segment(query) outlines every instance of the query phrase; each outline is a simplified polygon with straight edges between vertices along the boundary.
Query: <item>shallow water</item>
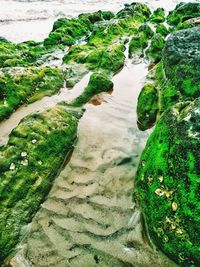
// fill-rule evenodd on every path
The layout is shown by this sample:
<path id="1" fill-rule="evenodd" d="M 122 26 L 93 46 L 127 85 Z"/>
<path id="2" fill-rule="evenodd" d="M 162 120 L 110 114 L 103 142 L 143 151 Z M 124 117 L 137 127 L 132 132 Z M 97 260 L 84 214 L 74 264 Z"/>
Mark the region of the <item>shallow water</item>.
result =
<path id="1" fill-rule="evenodd" d="M 81 13 L 90 12 L 100 10 L 107 10 L 116 11 L 122 8 L 125 3 L 131 3 L 135 0 L 64 0 L 0 0 L 0 36 L 3 36 L 10 40 L 14 42 L 21 42 L 29 39 L 32 40 L 41 41 L 48 35 L 52 28 L 53 23 L 57 18 L 61 17 L 66 16 L 70 17 L 79 15 Z M 163 7 L 167 10 L 173 9 L 178 2 L 190 2 L 187 0 L 139 0 L 136 2 L 140 2 L 148 4 L 152 9 L 159 7 Z"/>
<path id="2" fill-rule="evenodd" d="M 11 260 L 12 266 L 31 266 L 82 267 L 105 266 L 109 267 L 126 266 L 144 267 L 149 266 L 174 266 L 169 260 L 163 257 L 150 247 L 146 239 L 139 210 L 132 201 L 133 179 L 140 156 L 148 136 L 148 132 L 142 133 L 137 129 L 136 120 L 136 110 L 137 98 L 147 73 L 147 66 L 143 63 L 132 65 L 129 60 L 123 70 L 113 78 L 114 90 L 112 94 L 104 94 L 102 105 L 96 106 L 90 104 L 86 105 L 86 111 L 80 121 L 78 131 L 78 141 L 70 161 L 55 181 L 51 192 L 34 219 L 32 224 L 28 226 L 27 238 L 23 241 L 17 255 Z"/>

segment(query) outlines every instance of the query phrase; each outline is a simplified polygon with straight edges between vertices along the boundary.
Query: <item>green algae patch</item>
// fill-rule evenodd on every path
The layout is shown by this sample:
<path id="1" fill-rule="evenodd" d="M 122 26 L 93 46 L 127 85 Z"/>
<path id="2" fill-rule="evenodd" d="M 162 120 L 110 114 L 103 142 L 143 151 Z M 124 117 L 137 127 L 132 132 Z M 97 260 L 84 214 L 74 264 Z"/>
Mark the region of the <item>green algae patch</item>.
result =
<path id="1" fill-rule="evenodd" d="M 199 27 L 194 27 L 192 28 L 178 31 L 173 33 L 168 37 L 166 41 L 165 46 L 159 57 L 156 61 L 162 56 L 162 60 L 157 64 L 151 72 L 150 79 L 155 85 L 158 90 L 159 114 L 158 119 L 161 114 L 176 103 L 184 101 L 192 101 L 200 96 L 200 90 L 199 81 L 200 73 L 199 69 L 200 49 L 200 36 Z M 151 110 L 149 110 L 148 116 L 150 116 Z M 147 55 L 149 55 L 149 50 L 147 50 Z M 140 113 L 143 113 L 142 108 Z"/>
<path id="2" fill-rule="evenodd" d="M 19 44 L 7 43 L 0 41 L 0 66 L 1 68 L 6 67 L 24 67 L 37 65 L 37 61 L 43 57 L 46 54 L 54 51 L 57 47 L 44 47 L 42 43 L 38 43 L 33 41 L 29 41 L 25 42 Z"/>
<path id="3" fill-rule="evenodd" d="M 158 110 L 158 94 L 157 89 L 155 86 L 155 84 L 146 84 L 142 89 L 140 94 L 138 98 L 137 109 L 138 126 L 140 130 L 145 130 L 151 128 L 154 124 L 156 122 Z"/>
<path id="4" fill-rule="evenodd" d="M 74 142 L 76 138 L 77 126 L 78 119 L 64 106 L 57 106 L 49 111 L 29 116 L 22 120 L 20 124 L 11 133 L 8 144 L 0 150 L 0 178 L 1 182 L 0 187 L 0 260 L 2 260 L 10 254 L 20 240 L 22 227 L 28 224 L 31 220 L 40 206 L 51 187 L 52 182 L 63 163 L 67 154 L 72 150 Z"/>
<path id="5" fill-rule="evenodd" d="M 55 22 L 53 28 L 52 32 L 49 35 L 44 41 L 44 45 L 46 46 L 53 45 L 60 45 L 60 44 L 69 46 L 74 45 L 76 41 L 88 35 L 93 30 L 94 26 L 94 24 L 100 21 L 109 20 L 115 15 L 111 12 L 105 12 L 100 11 L 92 13 L 79 15 L 78 18 L 69 19 L 65 18 L 62 18 Z"/>
<path id="6" fill-rule="evenodd" d="M 7 118 L 17 107 L 24 103 L 30 103 L 40 99 L 45 96 L 49 96 L 54 94 L 63 86 L 64 79 L 62 71 L 56 68 L 44 67 L 36 68 L 38 67 L 31 67 L 27 68 L 11 68 L 5 69 L 0 72 L 0 120 Z"/>
<path id="7" fill-rule="evenodd" d="M 158 33 L 154 35 L 151 41 L 151 43 L 149 47 L 146 52 L 147 57 L 148 57 L 152 62 L 157 63 L 162 59 L 162 51 L 165 45 L 165 41 L 162 35 Z"/>
<path id="8" fill-rule="evenodd" d="M 200 15 L 200 4 L 198 3 L 179 3 L 174 10 L 170 12 L 167 18 L 168 25 L 169 24 L 177 27 L 179 24 L 183 23 L 188 20 L 194 18 L 199 17 Z"/>
<path id="9" fill-rule="evenodd" d="M 164 37 L 165 38 L 170 32 L 170 30 L 166 28 L 167 27 L 163 24 L 159 24 L 156 28 L 156 33 L 157 33 Z"/>
<path id="10" fill-rule="evenodd" d="M 199 236 L 200 234 L 200 208 L 199 201 L 200 169 L 200 155 L 199 151 L 200 139 L 199 129 L 200 113 L 200 101 L 199 99 L 189 105 L 189 106 L 184 103 L 178 104 L 168 111 L 161 117 L 148 141 L 145 149 L 142 155 L 136 178 L 137 191 L 147 224 L 150 236 L 157 246 L 170 257 L 182 266 L 199 266 L 200 258 Z"/>
<path id="11" fill-rule="evenodd" d="M 87 103 L 91 98 L 100 93 L 104 92 L 108 92 L 112 90 L 114 85 L 112 81 L 110 81 L 110 78 L 106 73 L 102 72 L 96 72 L 91 75 L 88 85 L 84 90 L 84 92 L 72 102 L 71 101 L 70 105 L 77 106 L 81 106 Z"/>
<path id="12" fill-rule="evenodd" d="M 129 44 L 129 58 L 131 58 L 135 55 L 138 54 L 141 56 L 143 56 L 144 49 L 148 46 L 148 43 L 150 39 L 151 39 L 154 34 L 153 30 L 151 29 L 149 25 L 145 24 L 142 24 L 139 28 L 137 34 L 133 36 Z"/>
<path id="13" fill-rule="evenodd" d="M 159 23 L 161 23 L 165 21 L 165 10 L 162 8 L 157 8 L 150 17 L 149 21 L 156 24 Z"/>
<path id="14" fill-rule="evenodd" d="M 180 93 L 182 100 L 186 101 L 188 100 L 192 100 L 200 96 L 199 78 L 200 73 L 199 68 L 199 52 L 200 47 L 199 42 L 200 38 L 199 27 L 195 27 L 193 28 L 179 31 L 174 33 L 168 38 L 163 54 L 163 60 L 166 77 L 177 90 Z"/>
<path id="15" fill-rule="evenodd" d="M 67 64 L 74 62 L 80 64 L 86 64 L 88 68 L 96 71 L 102 69 L 110 73 L 114 74 L 120 70 L 123 66 L 125 58 L 124 55 L 125 46 L 124 45 L 125 40 L 124 39 L 137 33 L 138 30 L 142 23 L 143 23 L 148 19 L 150 10 L 144 5 L 136 3 L 138 4 L 128 5 L 122 10 L 110 21 L 104 21 L 96 25 L 88 39 L 86 44 L 73 46 L 68 52 L 63 59 L 63 62 Z"/>

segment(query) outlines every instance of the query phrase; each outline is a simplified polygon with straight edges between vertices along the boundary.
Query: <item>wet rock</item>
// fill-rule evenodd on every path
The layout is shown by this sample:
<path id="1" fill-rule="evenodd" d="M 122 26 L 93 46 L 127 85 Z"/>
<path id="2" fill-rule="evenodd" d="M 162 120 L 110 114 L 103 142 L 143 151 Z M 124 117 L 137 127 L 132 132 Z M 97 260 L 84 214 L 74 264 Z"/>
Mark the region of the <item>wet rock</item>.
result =
<path id="1" fill-rule="evenodd" d="M 159 34 L 155 34 L 151 41 L 151 43 L 149 47 L 146 52 L 147 57 L 152 61 L 152 62 L 157 63 L 161 60 L 162 56 L 162 51 L 164 47 L 165 43 L 165 41 L 163 37 L 158 33 Z"/>
<path id="2" fill-rule="evenodd" d="M 200 118 L 200 98 L 188 105 L 178 104 L 163 114 L 148 141 L 141 158 L 141 162 L 138 169 L 136 181 L 139 196 L 148 227 L 150 235 L 154 242 L 159 247 L 169 256 L 182 266 L 198 266 L 200 261 L 199 246 L 199 239 L 200 231 L 199 216 L 200 212 L 199 205 L 199 186 L 200 168 L 199 170 L 200 158 L 199 150 L 200 140 L 199 124 Z M 148 177 L 154 177 L 150 184 Z M 158 178 L 162 176 L 162 181 Z M 145 161 L 145 165 L 141 164 Z M 166 215 L 168 219 L 166 222 Z"/>
<path id="3" fill-rule="evenodd" d="M 3 70 L 0 74 L 0 101 L 0 121 L 10 116 L 13 111 L 18 107 L 23 104 L 28 102 L 31 103 L 36 101 L 40 99 L 45 96 L 49 96 L 56 93 L 62 86 L 64 81 L 64 77 L 62 72 L 59 68 L 43 67 L 32 67 L 24 68 L 8 68 Z M 3 100 L 5 102 L 2 104 Z"/>
<path id="4" fill-rule="evenodd" d="M 137 110 L 138 126 L 140 130 L 145 130 L 152 127 L 156 121 L 158 109 L 158 96 L 157 89 L 154 84 L 146 84 L 142 89 L 140 94 L 138 98 Z"/>
<path id="5" fill-rule="evenodd" d="M 113 82 L 112 82 L 107 74 L 103 72 L 96 72 L 91 75 L 88 85 L 85 89 L 83 93 L 73 101 L 69 104 L 75 106 L 82 106 L 82 105 L 87 103 L 92 97 L 102 92 L 108 92 L 112 90 L 114 85 L 113 86 Z"/>
<path id="6" fill-rule="evenodd" d="M 199 17 L 200 15 L 200 3 L 181 3 L 176 6 L 175 10 L 174 10 L 170 12 L 168 17 L 167 18 L 167 22 L 172 25 L 177 26 L 187 20 L 192 18 Z"/>
<path id="7" fill-rule="evenodd" d="M 42 113 L 29 116 L 22 120 L 20 124 L 14 129 L 9 137 L 8 144 L 0 149 L 0 181 L 1 179 L 0 189 L 0 262 L 11 253 L 21 238 L 21 229 L 31 221 L 50 189 L 52 182 L 62 165 L 68 153 L 72 150 L 74 142 L 76 138 L 77 124 L 78 120 L 70 112 L 66 107 L 61 105 Z M 22 150 L 25 148 L 28 150 L 28 160 L 27 157 L 27 152 Z M 38 140 L 33 144 L 33 140 Z"/>
<path id="8" fill-rule="evenodd" d="M 131 59 L 134 55 L 139 54 L 139 56 L 143 56 L 144 49 L 148 46 L 148 43 L 150 39 L 151 39 L 154 34 L 153 30 L 147 24 L 143 24 L 138 30 L 137 36 L 136 34 L 131 40 L 129 46 L 129 56 Z"/>
<path id="9" fill-rule="evenodd" d="M 164 67 L 167 78 L 171 81 L 172 85 L 176 86 L 177 90 L 180 90 L 183 99 L 185 100 L 198 97 L 200 95 L 199 91 L 200 61 L 200 32 L 198 26 L 190 29 L 180 31 L 173 33 L 168 39 L 164 51 Z"/>
<path id="10" fill-rule="evenodd" d="M 165 21 L 165 10 L 163 8 L 160 8 L 156 9 L 153 13 L 150 18 L 150 22 L 155 23 L 161 23 Z"/>
<path id="11" fill-rule="evenodd" d="M 9 43 L 9 41 L 5 38 L 1 36 L 0 37 L 0 42 L 5 43 Z"/>
<path id="12" fill-rule="evenodd" d="M 161 35 L 165 38 L 170 32 L 166 27 L 164 24 L 159 24 L 156 28 L 156 33 L 160 34 Z"/>
<path id="13" fill-rule="evenodd" d="M 53 45 L 57 45 L 61 44 L 70 46 L 74 44 L 77 40 L 82 38 L 83 36 L 87 35 L 93 30 L 94 26 L 95 23 L 104 20 L 109 20 L 114 16 L 112 12 L 105 12 L 100 11 L 92 13 L 84 14 L 79 15 L 78 18 L 69 19 L 65 18 L 58 19 L 54 24 L 52 32 L 49 35 L 44 41 L 44 45 L 46 46 Z"/>
<path id="14" fill-rule="evenodd" d="M 192 27 L 194 28 L 183 30 L 177 31 L 173 33 L 167 38 L 165 46 L 162 53 L 162 61 L 154 67 L 152 71 L 152 75 L 149 75 L 152 82 L 158 90 L 157 96 L 159 104 L 159 108 L 158 113 L 162 115 L 162 113 L 175 104 L 181 101 L 185 101 L 187 106 L 187 101 L 192 101 L 200 96 L 199 86 L 200 68 L 200 34 L 199 27 Z M 144 114 L 147 110 L 146 106 L 142 104 L 140 100 L 140 114 Z M 150 117 L 152 111 L 154 110 L 149 109 L 146 117 Z M 159 117 L 157 113 L 157 119 Z M 151 123 L 149 120 L 149 126 Z M 141 109 L 144 107 L 144 110 Z M 147 50 L 147 54 L 149 53 Z"/>

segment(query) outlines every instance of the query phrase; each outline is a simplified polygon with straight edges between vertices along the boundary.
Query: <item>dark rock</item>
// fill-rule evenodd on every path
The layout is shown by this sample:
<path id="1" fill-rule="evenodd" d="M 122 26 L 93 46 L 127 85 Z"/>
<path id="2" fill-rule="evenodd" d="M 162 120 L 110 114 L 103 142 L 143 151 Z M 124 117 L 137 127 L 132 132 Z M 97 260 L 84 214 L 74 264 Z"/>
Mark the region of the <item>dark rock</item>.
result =
<path id="1" fill-rule="evenodd" d="M 199 84 L 200 70 L 200 29 L 198 26 L 193 28 L 179 31 L 172 34 L 168 39 L 165 47 L 163 57 L 164 55 L 164 67 L 166 76 L 177 89 L 180 90 L 182 96 L 184 100 L 186 100 L 200 96 Z"/>
<path id="2" fill-rule="evenodd" d="M 183 4 L 185 3 L 181 3 L 176 6 L 175 10 L 174 10 L 170 12 L 168 17 L 167 20 L 169 24 L 177 26 L 178 24 L 183 22 L 189 19 L 194 18 L 200 16 L 200 3 L 189 3 Z"/>

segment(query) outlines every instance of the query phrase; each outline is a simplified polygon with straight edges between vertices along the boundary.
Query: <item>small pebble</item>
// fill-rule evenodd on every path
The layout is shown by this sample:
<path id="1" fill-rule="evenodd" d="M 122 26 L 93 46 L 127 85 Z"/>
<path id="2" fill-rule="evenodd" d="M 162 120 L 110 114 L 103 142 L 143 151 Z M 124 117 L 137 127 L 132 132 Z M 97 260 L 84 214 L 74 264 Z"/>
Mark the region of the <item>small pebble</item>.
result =
<path id="1" fill-rule="evenodd" d="M 28 166 L 28 160 L 26 159 L 22 161 L 21 160 L 21 164 L 24 166 Z"/>
<path id="2" fill-rule="evenodd" d="M 12 162 L 9 169 L 11 170 L 15 170 L 16 169 L 16 165 L 13 163 Z"/>
<path id="3" fill-rule="evenodd" d="M 173 202 L 172 205 L 172 210 L 175 211 L 176 211 L 178 207 L 177 204 L 178 203 Z"/>
<path id="4" fill-rule="evenodd" d="M 22 152 L 21 155 L 21 157 L 27 157 L 27 152 Z"/>

